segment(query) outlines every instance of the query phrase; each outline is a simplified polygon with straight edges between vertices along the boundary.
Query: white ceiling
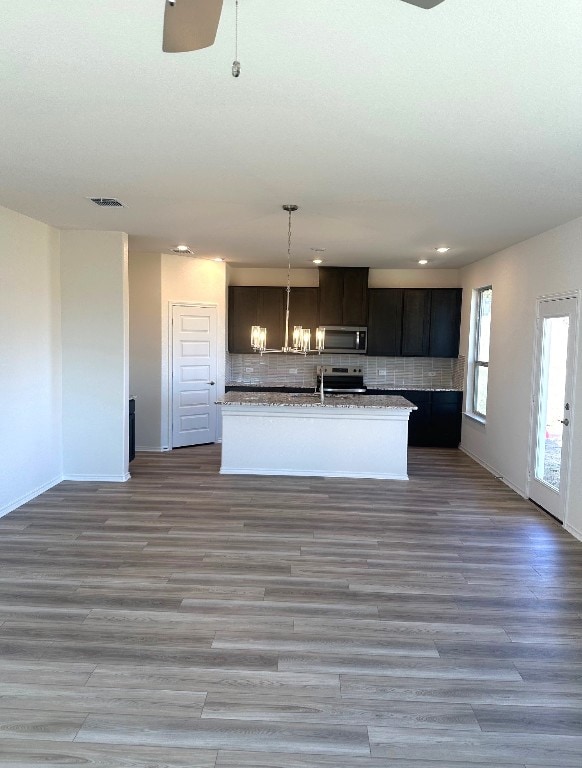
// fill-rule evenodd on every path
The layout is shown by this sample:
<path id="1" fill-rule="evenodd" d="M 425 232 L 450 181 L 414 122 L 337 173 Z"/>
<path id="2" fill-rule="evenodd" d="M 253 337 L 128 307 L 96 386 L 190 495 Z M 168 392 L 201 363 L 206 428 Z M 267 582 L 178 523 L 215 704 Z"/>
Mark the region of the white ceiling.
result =
<path id="1" fill-rule="evenodd" d="M 128 232 L 133 250 L 163 251 L 182 241 L 204 256 L 221 255 L 234 264 L 280 266 L 285 262 L 286 218 L 279 205 L 289 201 L 301 205 L 294 221 L 294 265 L 307 266 L 314 247 L 326 248 L 326 264 L 405 268 L 427 256 L 433 266 L 458 267 L 582 214 L 582 0 L 448 0 L 429 12 L 395 0 L 240 0 L 240 79 L 229 74 L 234 54 L 234 0 L 226 0 L 216 44 L 210 49 L 188 54 L 162 54 L 161 40 L 164 0 L 42 0 L 0 0 L 0 203 L 61 228 L 115 229 Z M 98 209 L 85 199 L 89 196 L 114 196 L 127 204 L 125 209 Z M 433 249 L 442 243 L 451 246 L 450 254 L 439 256 Z"/>

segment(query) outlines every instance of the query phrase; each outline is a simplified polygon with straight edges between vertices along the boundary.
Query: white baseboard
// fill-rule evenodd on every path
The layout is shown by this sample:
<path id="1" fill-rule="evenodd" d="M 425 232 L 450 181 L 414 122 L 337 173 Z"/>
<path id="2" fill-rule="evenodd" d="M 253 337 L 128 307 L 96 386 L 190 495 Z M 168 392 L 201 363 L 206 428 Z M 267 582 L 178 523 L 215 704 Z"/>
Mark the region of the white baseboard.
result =
<path id="1" fill-rule="evenodd" d="M 0 518 L 47 491 L 62 481 L 64 477 L 60 476 L 36 488 L 24 495 L 10 502 L 6 505 L 0 508 Z"/>
<path id="2" fill-rule="evenodd" d="M 304 470 L 270 469 L 260 468 L 220 468 L 220 474 L 251 475 L 286 476 L 318 477 L 368 479 L 394 480 L 405 481 L 409 479 L 407 475 L 399 475 L 384 473 L 373 474 L 362 472 L 363 473 L 344 472 Z"/>
<path id="3" fill-rule="evenodd" d="M 136 452 L 141 452 L 158 453 L 163 452 L 168 449 L 165 449 L 161 446 L 136 446 Z"/>
<path id="4" fill-rule="evenodd" d="M 502 476 L 502 473 L 487 463 L 482 460 L 462 445 L 459 445 L 459 449 L 506 485 L 512 490 L 523 498 L 527 499 L 528 495 L 525 489 L 521 489 Z"/>
<path id="5" fill-rule="evenodd" d="M 577 539 L 581 541 L 582 541 L 582 531 L 578 529 L 574 526 L 570 524 L 565 522 L 563 525 L 564 529 L 566 530 Z"/>
<path id="6" fill-rule="evenodd" d="M 131 477 L 128 471 L 127 473 L 119 475 L 102 475 L 76 474 L 64 475 L 62 479 L 67 481 L 92 482 L 127 482 Z"/>

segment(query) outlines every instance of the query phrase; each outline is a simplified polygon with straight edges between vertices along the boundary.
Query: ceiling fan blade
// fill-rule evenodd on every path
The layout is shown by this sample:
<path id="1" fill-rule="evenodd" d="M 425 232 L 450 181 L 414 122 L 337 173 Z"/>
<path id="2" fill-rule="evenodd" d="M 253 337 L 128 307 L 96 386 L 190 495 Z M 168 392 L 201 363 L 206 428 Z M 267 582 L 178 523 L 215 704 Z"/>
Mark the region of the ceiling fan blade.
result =
<path id="1" fill-rule="evenodd" d="M 223 4 L 223 0 L 177 0 L 172 4 L 166 0 L 165 7 L 163 41 L 163 52 L 182 52 L 198 50 L 212 45 L 215 40 Z"/>
<path id="2" fill-rule="evenodd" d="M 435 7 L 439 4 L 445 0 L 403 0 L 403 1 L 418 7 L 425 9 L 431 9 Z"/>

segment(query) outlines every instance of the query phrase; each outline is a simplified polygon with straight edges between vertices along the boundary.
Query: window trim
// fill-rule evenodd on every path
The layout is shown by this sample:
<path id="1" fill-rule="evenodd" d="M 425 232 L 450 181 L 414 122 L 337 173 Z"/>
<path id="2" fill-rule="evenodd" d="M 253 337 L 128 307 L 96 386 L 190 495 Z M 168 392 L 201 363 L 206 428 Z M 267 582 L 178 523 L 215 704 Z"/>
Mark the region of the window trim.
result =
<path id="1" fill-rule="evenodd" d="M 471 411 L 469 415 L 482 423 L 486 423 L 486 413 L 481 412 L 477 406 L 477 382 L 478 372 L 482 369 L 489 369 L 489 361 L 479 360 L 478 355 L 480 344 L 481 322 L 481 308 L 484 294 L 487 290 L 492 292 L 492 285 L 486 285 L 475 290 L 474 319 L 474 325 L 472 337 L 473 349 L 472 361 L 471 392 Z"/>

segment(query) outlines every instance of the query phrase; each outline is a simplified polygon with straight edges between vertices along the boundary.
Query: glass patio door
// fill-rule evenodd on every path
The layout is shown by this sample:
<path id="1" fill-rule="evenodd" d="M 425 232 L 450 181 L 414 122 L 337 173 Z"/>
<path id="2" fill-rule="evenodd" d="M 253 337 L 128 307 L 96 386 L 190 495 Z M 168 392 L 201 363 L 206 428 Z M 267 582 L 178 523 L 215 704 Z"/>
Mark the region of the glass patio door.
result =
<path id="1" fill-rule="evenodd" d="M 563 523 L 568 479 L 570 448 L 570 429 L 573 405 L 572 373 L 574 357 L 576 306 L 576 297 L 566 297 L 538 301 L 536 372 L 533 402 L 533 419 L 529 497 Z"/>

